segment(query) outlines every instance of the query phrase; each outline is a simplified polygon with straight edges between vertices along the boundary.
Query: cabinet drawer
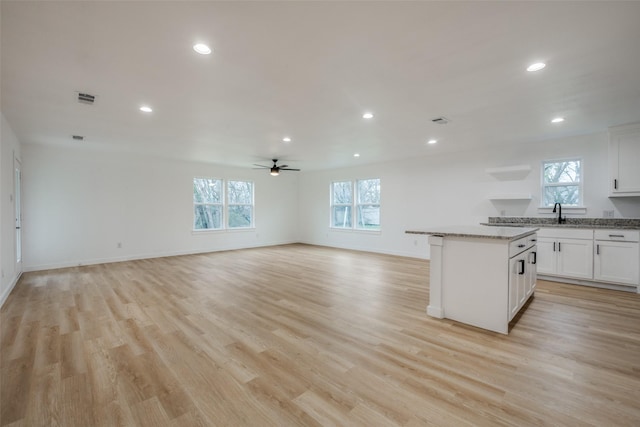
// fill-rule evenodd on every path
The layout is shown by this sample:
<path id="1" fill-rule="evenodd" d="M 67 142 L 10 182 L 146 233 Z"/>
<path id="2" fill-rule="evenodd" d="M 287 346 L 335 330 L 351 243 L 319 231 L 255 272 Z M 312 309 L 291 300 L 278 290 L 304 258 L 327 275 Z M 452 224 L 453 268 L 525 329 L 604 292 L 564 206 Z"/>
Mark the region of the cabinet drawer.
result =
<path id="1" fill-rule="evenodd" d="M 540 228 L 537 233 L 539 237 L 546 237 L 560 239 L 558 238 L 580 239 L 584 239 L 588 240 L 593 239 L 594 233 L 593 229 L 585 229 L 563 228 L 558 227 L 556 228 Z"/>
<path id="2" fill-rule="evenodd" d="M 509 243 L 509 256 L 510 258 L 528 249 L 536 244 L 537 238 L 536 233 L 529 235 L 513 241 Z"/>
<path id="3" fill-rule="evenodd" d="M 594 236 L 595 240 L 618 241 L 634 242 L 638 242 L 640 239 L 640 231 L 635 230 L 606 229 L 608 230 L 595 230 Z"/>

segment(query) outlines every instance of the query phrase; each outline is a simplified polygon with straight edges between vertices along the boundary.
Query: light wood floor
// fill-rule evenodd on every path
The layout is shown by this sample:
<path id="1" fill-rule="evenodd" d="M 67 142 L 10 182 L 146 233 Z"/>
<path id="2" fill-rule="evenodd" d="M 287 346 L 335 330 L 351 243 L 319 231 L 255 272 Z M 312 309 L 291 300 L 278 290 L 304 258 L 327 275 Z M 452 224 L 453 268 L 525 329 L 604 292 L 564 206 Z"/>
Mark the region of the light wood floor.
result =
<path id="1" fill-rule="evenodd" d="M 428 261 L 300 245 L 284 246 L 83 267 L 24 274 L 1 311 L 1 426 L 302 426 L 551 425 L 640 426 L 640 295 L 540 281 L 533 300 L 507 336 L 425 316 L 428 299 Z"/>

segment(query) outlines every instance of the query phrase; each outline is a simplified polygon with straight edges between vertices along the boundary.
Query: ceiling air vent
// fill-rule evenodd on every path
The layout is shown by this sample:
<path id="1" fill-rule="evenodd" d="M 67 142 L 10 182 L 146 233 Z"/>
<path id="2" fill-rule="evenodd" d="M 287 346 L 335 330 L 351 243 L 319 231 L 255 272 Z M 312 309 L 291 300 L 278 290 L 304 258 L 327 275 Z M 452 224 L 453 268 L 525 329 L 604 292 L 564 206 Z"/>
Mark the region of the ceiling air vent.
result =
<path id="1" fill-rule="evenodd" d="M 84 140 L 84 136 L 78 135 L 72 135 L 72 138 L 73 140 L 82 141 Z"/>
<path id="2" fill-rule="evenodd" d="M 78 92 L 78 102 L 84 104 L 93 105 L 95 101 L 95 96 L 90 94 Z"/>
<path id="3" fill-rule="evenodd" d="M 432 119 L 432 122 L 438 124 L 445 124 L 449 123 L 450 120 L 444 117 L 439 117 Z"/>

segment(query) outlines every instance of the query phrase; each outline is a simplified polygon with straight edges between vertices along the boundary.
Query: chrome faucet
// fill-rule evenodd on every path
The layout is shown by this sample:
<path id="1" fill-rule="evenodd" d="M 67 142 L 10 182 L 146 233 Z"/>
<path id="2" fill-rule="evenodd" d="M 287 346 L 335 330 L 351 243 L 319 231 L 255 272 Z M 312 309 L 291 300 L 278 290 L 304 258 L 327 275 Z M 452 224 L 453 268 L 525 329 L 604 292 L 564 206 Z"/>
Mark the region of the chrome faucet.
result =
<path id="1" fill-rule="evenodd" d="M 564 219 L 562 218 L 561 209 L 561 204 L 559 203 L 555 203 L 553 209 L 552 213 L 556 213 L 556 206 L 558 209 L 558 224 L 562 224 L 562 223 L 566 222 L 566 216 Z"/>

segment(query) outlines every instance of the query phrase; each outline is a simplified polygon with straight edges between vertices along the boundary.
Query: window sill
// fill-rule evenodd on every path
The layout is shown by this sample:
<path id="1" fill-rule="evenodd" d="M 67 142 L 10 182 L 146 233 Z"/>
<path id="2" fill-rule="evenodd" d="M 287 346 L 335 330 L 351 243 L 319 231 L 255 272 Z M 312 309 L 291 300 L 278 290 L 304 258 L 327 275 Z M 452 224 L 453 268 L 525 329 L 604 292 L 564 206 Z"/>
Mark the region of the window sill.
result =
<path id="1" fill-rule="evenodd" d="M 213 229 L 202 229 L 200 230 L 192 229 L 191 234 L 194 235 L 217 234 L 222 233 L 255 232 L 256 228 L 254 227 L 244 227 L 242 228 L 235 228 Z"/>
<path id="2" fill-rule="evenodd" d="M 371 229 L 365 229 L 347 228 L 329 227 L 329 231 L 331 232 L 348 233 L 352 233 L 373 234 L 381 234 L 381 229 L 369 230 Z"/>
<path id="3" fill-rule="evenodd" d="M 587 213 L 587 207 L 581 206 L 568 206 L 566 207 L 562 206 L 562 212 L 567 213 L 583 215 Z M 553 209 L 553 207 L 538 207 L 538 213 L 549 214 L 554 214 Z"/>

